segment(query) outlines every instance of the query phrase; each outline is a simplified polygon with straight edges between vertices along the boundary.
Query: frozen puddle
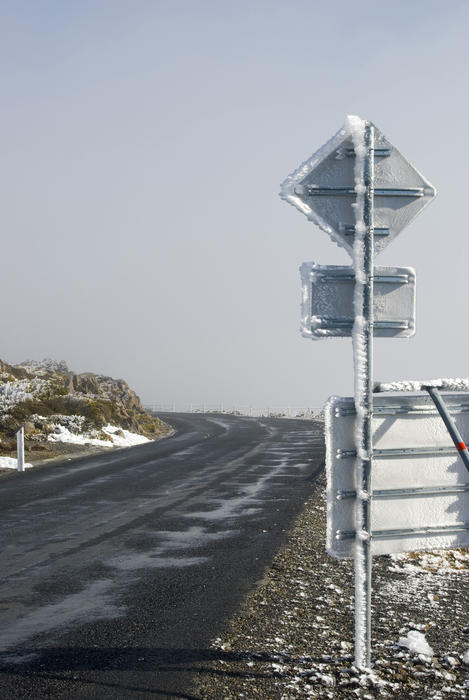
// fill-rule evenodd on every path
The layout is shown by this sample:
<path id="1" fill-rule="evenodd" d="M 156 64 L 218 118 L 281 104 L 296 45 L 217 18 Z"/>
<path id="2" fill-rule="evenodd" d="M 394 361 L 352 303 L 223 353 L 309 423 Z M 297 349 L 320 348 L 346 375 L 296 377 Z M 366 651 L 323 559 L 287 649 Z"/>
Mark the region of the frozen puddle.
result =
<path id="1" fill-rule="evenodd" d="M 106 561 L 105 565 L 114 567 L 115 577 L 92 582 L 80 592 L 68 595 L 54 602 L 14 618 L 0 630 L 0 653 L 39 635 L 49 634 L 79 624 L 83 624 L 103 619 L 114 619 L 126 614 L 127 607 L 113 602 L 113 597 L 122 585 L 126 586 L 130 581 L 128 574 L 139 569 L 184 568 L 204 564 L 209 557 L 193 555 L 192 550 L 203 547 L 210 542 L 225 539 L 238 533 L 237 530 L 226 529 L 210 532 L 200 526 L 195 526 L 179 531 L 162 530 L 154 533 L 154 538 L 158 543 L 156 547 L 144 552 L 125 550 L 125 543 L 120 545 L 124 552 Z M 36 658 L 36 654 L 13 652 L 3 659 L 10 663 L 25 663 L 31 658 Z"/>
<path id="2" fill-rule="evenodd" d="M 218 500 L 214 502 L 220 504 L 212 510 L 206 511 L 201 511 L 184 514 L 184 517 L 208 521 L 212 521 L 232 519 L 242 516 L 252 515 L 261 511 L 261 506 L 257 507 L 253 504 L 249 505 L 250 497 L 242 497 L 225 500 Z"/>
<path id="3" fill-rule="evenodd" d="M 155 539 L 161 539 L 157 547 L 150 551 L 144 552 L 137 552 L 131 551 L 108 560 L 107 564 L 121 571 L 128 571 L 146 568 L 184 568 L 205 563 L 209 559 L 204 556 L 191 556 L 174 553 L 202 547 L 211 542 L 223 539 L 237 534 L 237 530 L 226 530 L 214 532 L 209 532 L 201 526 L 194 526 L 182 531 L 160 531 L 155 534 Z"/>
<path id="4" fill-rule="evenodd" d="M 122 571 L 132 571 L 140 569 L 161 568 L 183 568 L 203 564 L 208 560 L 207 557 L 189 557 L 163 556 L 163 552 L 149 553 L 136 553 L 119 556 L 108 562 L 108 564 Z"/>
<path id="5" fill-rule="evenodd" d="M 59 601 L 39 608 L 18 618 L 2 628 L 0 632 L 0 651 L 4 651 L 12 646 L 22 643 L 36 635 L 48 633 L 59 628 L 66 628 L 73 624 L 119 617 L 125 613 L 124 608 L 116 605 L 110 600 L 114 584 L 112 580 L 103 579 L 93 582 L 80 592 L 66 596 Z M 20 653 L 18 661 L 25 660 Z"/>
<path id="6" fill-rule="evenodd" d="M 269 466 L 259 464 L 254 466 L 250 471 L 251 483 L 246 483 L 246 479 L 238 486 L 239 494 L 228 498 L 214 498 L 208 503 L 214 506 L 208 510 L 201 510 L 182 514 L 186 518 L 192 518 L 210 522 L 222 520 L 231 520 L 257 514 L 262 511 L 262 507 L 267 501 L 271 501 L 273 497 L 263 498 L 261 495 L 268 485 L 274 485 L 293 475 L 289 469 L 304 469 L 307 464 L 303 462 L 299 463 L 294 458 L 290 450 L 283 448 L 278 449 L 273 448 L 267 452 L 271 454 L 278 454 L 280 458 L 271 458 Z"/>

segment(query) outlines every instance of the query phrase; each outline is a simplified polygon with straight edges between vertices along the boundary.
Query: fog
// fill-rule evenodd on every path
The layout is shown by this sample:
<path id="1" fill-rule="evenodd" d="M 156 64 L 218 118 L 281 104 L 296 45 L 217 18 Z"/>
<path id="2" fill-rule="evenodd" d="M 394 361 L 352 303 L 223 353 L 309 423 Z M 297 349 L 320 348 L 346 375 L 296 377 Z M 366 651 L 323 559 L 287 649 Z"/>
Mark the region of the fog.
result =
<path id="1" fill-rule="evenodd" d="M 380 381 L 469 375 L 466 314 L 467 246 L 467 85 L 469 6 L 464 2 L 358 2 L 164 0 L 63 3 L 43 1 L 0 4 L 3 123 L 1 183 L 2 236 L 2 324 L 0 358 L 10 362 L 51 357 L 64 360 L 76 371 L 92 371 L 126 379 L 146 403 L 205 404 L 319 407 L 330 394 L 349 396 L 353 389 L 351 340 L 331 338 L 314 343 L 300 336 L 300 263 L 310 260 L 323 264 L 344 264 L 350 259 L 321 231 L 277 196 L 285 177 L 338 130 L 349 113 L 371 120 L 438 189 L 438 198 L 376 259 L 379 265 L 413 266 L 417 272 L 417 333 L 412 339 L 378 339 L 375 344 L 375 378 Z"/>

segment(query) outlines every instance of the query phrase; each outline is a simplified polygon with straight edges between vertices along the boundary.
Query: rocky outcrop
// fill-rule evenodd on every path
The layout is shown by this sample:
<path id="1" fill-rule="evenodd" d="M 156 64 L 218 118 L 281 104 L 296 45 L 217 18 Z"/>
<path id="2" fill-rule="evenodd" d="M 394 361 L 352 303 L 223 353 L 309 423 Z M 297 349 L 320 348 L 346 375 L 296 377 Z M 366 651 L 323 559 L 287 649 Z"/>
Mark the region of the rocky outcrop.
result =
<path id="1" fill-rule="evenodd" d="M 143 407 L 139 398 L 123 379 L 112 379 L 111 377 L 89 373 L 76 374 L 68 371 L 65 387 L 70 394 L 83 394 L 89 397 L 99 398 L 124 405 L 131 410 L 142 411 Z"/>
<path id="2" fill-rule="evenodd" d="M 15 366 L 9 364 L 5 362 L 0 359 L 0 374 L 7 374 L 15 378 L 19 379 L 27 377 L 28 373 L 26 369 L 19 365 Z"/>
<path id="3" fill-rule="evenodd" d="M 86 427 L 100 429 L 109 424 L 152 438 L 162 436 L 170 431 L 169 427 L 159 419 L 146 413 L 138 396 L 124 380 L 87 372 L 80 374 L 70 371 L 65 362 L 47 359 L 40 362 L 28 360 L 16 365 L 10 365 L 0 360 L 0 436 L 12 438 L 19 426 L 27 424 L 31 429 L 28 433 L 39 439 L 43 432 L 45 440 L 47 431 L 37 428 L 42 424 L 38 417 L 43 417 L 43 423 L 47 421 L 47 417 L 60 416 L 82 416 Z"/>

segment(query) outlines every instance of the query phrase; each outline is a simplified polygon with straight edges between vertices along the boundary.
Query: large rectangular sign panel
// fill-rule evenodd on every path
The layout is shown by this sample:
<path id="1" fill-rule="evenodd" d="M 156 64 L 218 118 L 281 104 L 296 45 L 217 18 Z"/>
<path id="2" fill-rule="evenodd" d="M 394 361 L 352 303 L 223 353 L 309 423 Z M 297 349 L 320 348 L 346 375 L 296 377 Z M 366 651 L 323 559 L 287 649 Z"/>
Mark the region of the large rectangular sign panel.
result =
<path id="1" fill-rule="evenodd" d="M 355 283 L 354 268 L 347 266 L 323 266 L 311 262 L 301 265 L 302 291 L 302 336 L 317 339 L 332 336 L 340 337 L 351 336 L 355 313 L 353 304 Z M 411 337 L 415 332 L 415 296 L 416 282 L 415 271 L 409 267 L 374 267 L 374 337 Z"/>
<path id="2" fill-rule="evenodd" d="M 426 393 L 411 394 L 375 395 L 372 421 L 373 453 L 371 514 L 371 550 L 373 555 L 442 548 L 469 546 L 469 475 L 434 404 Z M 356 454 L 354 436 L 356 415 L 353 398 L 332 397 L 326 407 L 326 454 L 328 511 L 327 534 L 327 551 L 337 558 L 353 558 L 355 547 L 355 466 Z M 469 443 L 469 392 L 441 393 L 463 439 Z"/>

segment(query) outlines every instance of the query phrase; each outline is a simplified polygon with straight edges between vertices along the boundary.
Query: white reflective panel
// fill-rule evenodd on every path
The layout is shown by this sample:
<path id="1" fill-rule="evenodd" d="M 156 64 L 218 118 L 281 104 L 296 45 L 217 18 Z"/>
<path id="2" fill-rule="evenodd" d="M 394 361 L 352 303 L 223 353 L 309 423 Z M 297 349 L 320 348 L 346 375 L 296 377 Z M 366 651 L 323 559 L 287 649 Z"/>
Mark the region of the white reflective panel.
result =
<path id="1" fill-rule="evenodd" d="M 372 555 L 431 549 L 469 546 L 469 474 L 455 448 L 444 424 L 429 396 L 420 394 L 375 395 L 375 413 L 372 421 L 374 453 L 372 473 L 372 504 L 371 509 Z M 355 445 L 354 441 L 355 415 L 353 398 L 332 397 L 326 407 L 326 452 L 328 515 L 327 530 L 327 548 L 329 553 L 340 558 L 352 558 L 354 553 L 355 481 Z M 469 441 L 469 392 L 441 393 L 464 440 Z"/>
<path id="2" fill-rule="evenodd" d="M 303 336 L 313 339 L 319 339 L 332 336 L 351 336 L 354 317 L 353 301 L 355 282 L 353 267 L 343 266 L 322 266 L 312 262 L 301 265 L 302 289 L 302 314 L 301 331 Z M 412 268 L 384 267 L 374 267 L 374 337 L 411 337 L 415 332 L 415 299 L 416 283 L 415 272 Z"/>

